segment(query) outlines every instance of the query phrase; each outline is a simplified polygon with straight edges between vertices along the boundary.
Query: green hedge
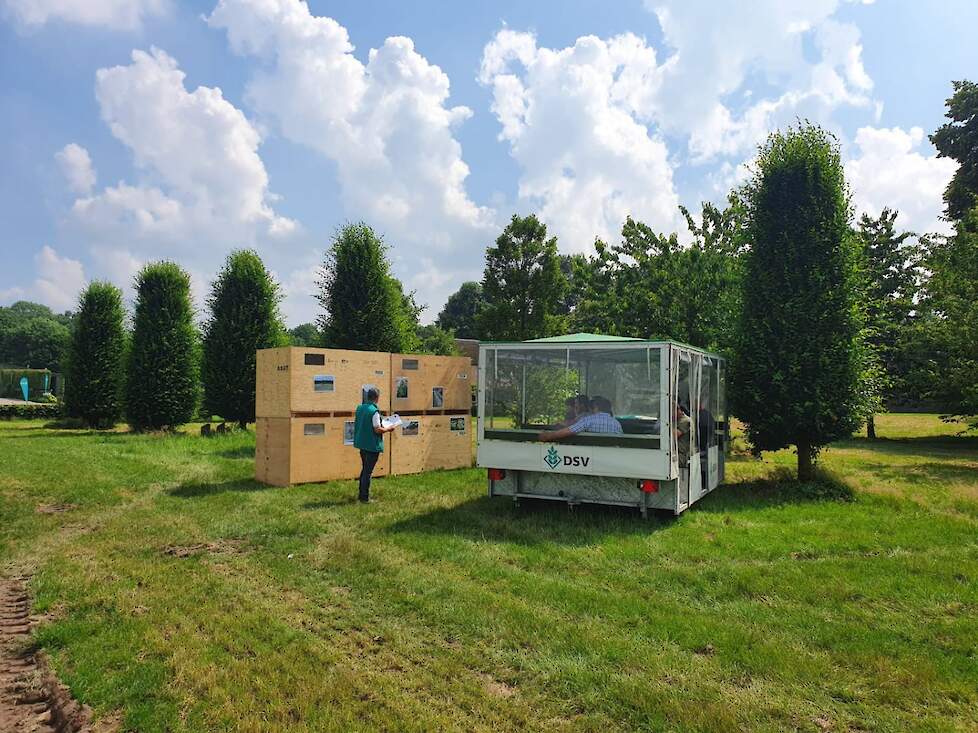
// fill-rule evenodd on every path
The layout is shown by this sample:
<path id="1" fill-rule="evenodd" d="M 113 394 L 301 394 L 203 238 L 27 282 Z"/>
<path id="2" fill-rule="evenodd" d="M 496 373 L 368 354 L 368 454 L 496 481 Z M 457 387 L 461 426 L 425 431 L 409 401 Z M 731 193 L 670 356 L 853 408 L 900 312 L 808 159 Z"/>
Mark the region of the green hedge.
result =
<path id="1" fill-rule="evenodd" d="M 44 374 L 49 374 L 49 390 L 51 371 L 43 369 L 13 368 L 0 369 L 0 397 L 19 399 L 23 398 L 20 386 L 20 379 L 25 376 L 28 378 L 29 394 L 31 398 L 41 395 L 44 391 Z"/>
<path id="2" fill-rule="evenodd" d="M 11 419 L 15 418 L 26 419 L 52 419 L 62 416 L 62 406 L 59 404 L 44 404 L 24 403 L 18 404 L 0 404 L 0 419 Z"/>

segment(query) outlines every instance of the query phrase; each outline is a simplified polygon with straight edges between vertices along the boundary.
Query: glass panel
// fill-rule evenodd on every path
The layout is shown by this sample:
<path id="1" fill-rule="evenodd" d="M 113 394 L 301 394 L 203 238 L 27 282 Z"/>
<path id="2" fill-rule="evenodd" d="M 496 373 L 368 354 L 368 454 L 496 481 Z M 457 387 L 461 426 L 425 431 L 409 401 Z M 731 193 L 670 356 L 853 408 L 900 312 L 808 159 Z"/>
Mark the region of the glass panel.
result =
<path id="1" fill-rule="evenodd" d="M 309 436 L 321 436 L 325 435 L 325 424 L 321 423 L 311 423 L 303 425 L 304 435 Z"/>
<path id="2" fill-rule="evenodd" d="M 538 431 L 567 427 L 587 418 L 586 428 L 576 432 L 581 437 L 612 434 L 622 437 L 614 444 L 658 448 L 661 388 L 659 383 L 661 347 L 628 349 L 530 349 L 508 348 L 487 352 L 485 417 L 487 427 L 494 430 L 519 431 L 524 440 L 535 440 Z"/>
<path id="3" fill-rule="evenodd" d="M 418 370 L 419 366 L 419 359 L 402 359 L 402 370 Z"/>
<path id="4" fill-rule="evenodd" d="M 718 371 L 716 359 L 711 357 L 703 357 L 703 364 L 700 391 L 700 419 L 699 428 L 701 433 L 703 446 L 714 447 L 718 445 L 718 439 L 715 420 L 718 413 L 717 405 L 718 397 Z"/>
<path id="5" fill-rule="evenodd" d="M 692 365 L 689 355 L 684 352 L 680 354 L 678 374 L 677 411 L 676 425 L 678 448 L 679 464 L 681 468 L 687 468 L 692 446 L 692 440 L 693 426 L 691 416 L 691 399 Z"/>

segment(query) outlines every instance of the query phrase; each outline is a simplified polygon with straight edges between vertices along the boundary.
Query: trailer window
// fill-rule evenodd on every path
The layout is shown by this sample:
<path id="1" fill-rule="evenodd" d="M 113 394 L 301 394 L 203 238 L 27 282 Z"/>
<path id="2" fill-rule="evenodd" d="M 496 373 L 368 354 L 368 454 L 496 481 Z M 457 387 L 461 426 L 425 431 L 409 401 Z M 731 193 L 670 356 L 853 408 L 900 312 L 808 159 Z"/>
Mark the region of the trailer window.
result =
<path id="1" fill-rule="evenodd" d="M 585 348 L 557 349 L 527 348 L 496 349 L 487 351 L 485 406 L 485 425 L 495 439 L 534 441 L 539 432 L 569 425 L 587 411 L 587 401 L 596 398 L 605 399 L 622 431 L 582 432 L 567 441 L 593 444 L 659 448 L 660 418 L 660 370 L 661 346 L 637 348 Z"/>

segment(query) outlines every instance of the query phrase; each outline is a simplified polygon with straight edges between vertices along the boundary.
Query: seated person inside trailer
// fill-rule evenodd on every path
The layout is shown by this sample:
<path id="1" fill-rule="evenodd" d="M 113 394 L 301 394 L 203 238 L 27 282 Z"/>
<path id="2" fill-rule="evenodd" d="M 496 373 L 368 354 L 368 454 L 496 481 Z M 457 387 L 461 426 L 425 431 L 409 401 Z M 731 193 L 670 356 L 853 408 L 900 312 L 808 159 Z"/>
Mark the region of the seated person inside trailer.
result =
<path id="1" fill-rule="evenodd" d="M 570 425 L 555 430 L 539 432 L 538 440 L 542 442 L 552 442 L 562 440 L 582 432 L 605 434 L 620 434 L 624 432 L 621 423 L 614 418 L 610 401 L 602 396 L 596 396 L 590 400 L 590 411 L 580 417 Z"/>
<path id="2" fill-rule="evenodd" d="M 586 395 L 579 394 L 565 399 L 565 419 L 561 422 L 554 426 L 554 430 L 565 427 L 568 427 L 578 421 L 579 418 L 590 413 L 590 401 Z"/>

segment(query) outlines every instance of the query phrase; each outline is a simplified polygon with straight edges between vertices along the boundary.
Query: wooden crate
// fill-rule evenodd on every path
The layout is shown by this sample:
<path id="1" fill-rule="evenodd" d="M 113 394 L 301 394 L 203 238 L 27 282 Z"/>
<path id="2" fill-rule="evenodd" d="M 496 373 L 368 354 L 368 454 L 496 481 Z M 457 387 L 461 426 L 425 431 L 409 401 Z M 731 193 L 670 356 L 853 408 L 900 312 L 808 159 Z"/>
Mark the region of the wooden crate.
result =
<path id="1" fill-rule="evenodd" d="M 424 415 L 401 417 L 405 424 L 393 432 L 390 471 L 391 475 L 417 473 L 429 470 L 470 467 L 472 463 L 472 418 L 466 414 L 456 415 Z M 417 422 L 417 434 L 411 434 L 409 423 Z"/>
<path id="2" fill-rule="evenodd" d="M 469 410 L 471 406 L 471 389 L 475 381 L 475 370 L 469 357 L 457 357 L 395 353 L 390 355 L 390 408 L 392 412 L 447 410 Z M 434 393 L 439 387 L 442 395 L 441 405 L 437 402 Z M 403 396 L 405 387 L 408 395 Z"/>
<path id="3" fill-rule="evenodd" d="M 344 427 L 346 422 L 353 423 L 353 417 L 297 417 L 293 418 L 261 417 L 256 422 L 256 480 L 278 486 L 343 479 L 354 479 L 359 476 L 361 463 L 358 450 L 344 442 Z M 373 476 L 389 475 L 392 444 L 391 435 L 385 435 L 385 448 L 373 472 Z"/>
<path id="4" fill-rule="evenodd" d="M 381 393 L 378 405 L 385 413 L 390 409 L 389 385 L 390 355 L 385 352 L 375 352 L 295 347 L 258 350 L 256 362 L 256 416 L 288 418 L 297 413 L 353 412 L 362 400 L 362 387 L 369 384 L 377 386 Z"/>

